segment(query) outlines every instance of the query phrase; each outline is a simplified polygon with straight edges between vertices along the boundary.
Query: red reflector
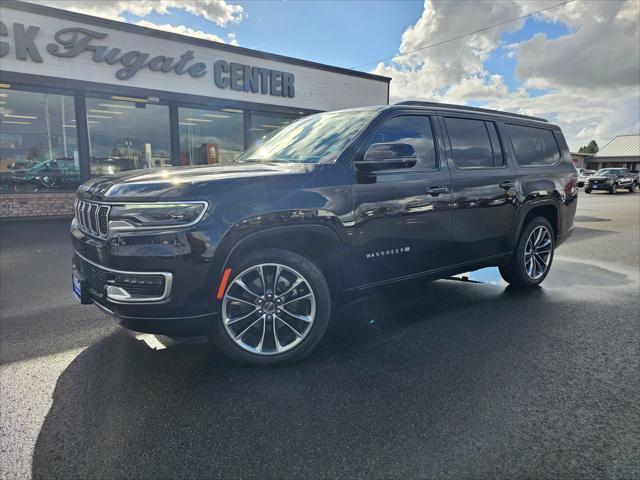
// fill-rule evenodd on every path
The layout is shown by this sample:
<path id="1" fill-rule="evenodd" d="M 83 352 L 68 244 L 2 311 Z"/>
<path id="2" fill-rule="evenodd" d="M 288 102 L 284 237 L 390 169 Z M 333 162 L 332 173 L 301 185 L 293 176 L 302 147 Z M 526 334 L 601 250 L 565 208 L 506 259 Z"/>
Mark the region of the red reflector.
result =
<path id="1" fill-rule="evenodd" d="M 226 268 L 223 273 L 223 275 L 218 289 L 216 299 L 221 300 L 224 294 L 228 281 L 231 272 L 231 268 Z"/>

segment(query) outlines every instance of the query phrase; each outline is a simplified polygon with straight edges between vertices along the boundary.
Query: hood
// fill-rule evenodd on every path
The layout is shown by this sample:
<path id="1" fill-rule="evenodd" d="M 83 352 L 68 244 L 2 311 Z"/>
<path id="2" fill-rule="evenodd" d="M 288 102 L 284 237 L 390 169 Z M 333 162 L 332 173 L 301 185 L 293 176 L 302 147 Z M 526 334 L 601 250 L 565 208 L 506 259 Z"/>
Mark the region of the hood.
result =
<path id="1" fill-rule="evenodd" d="M 200 190 L 198 187 L 206 184 L 259 177 L 266 177 L 307 173 L 318 166 L 314 164 L 275 162 L 268 163 L 249 162 L 232 164 L 161 168 L 127 171 L 107 177 L 101 177 L 89 180 L 78 188 L 78 195 L 84 198 L 99 200 L 132 201 L 154 201 L 162 197 L 169 197 L 177 196 L 184 198 L 191 191 L 193 195 Z"/>

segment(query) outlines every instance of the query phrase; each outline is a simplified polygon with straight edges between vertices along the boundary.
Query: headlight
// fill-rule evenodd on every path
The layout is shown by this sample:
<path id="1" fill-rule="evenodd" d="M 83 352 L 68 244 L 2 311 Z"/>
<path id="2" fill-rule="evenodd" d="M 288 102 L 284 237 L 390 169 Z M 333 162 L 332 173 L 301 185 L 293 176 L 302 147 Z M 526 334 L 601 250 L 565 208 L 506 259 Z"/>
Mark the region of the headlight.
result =
<path id="1" fill-rule="evenodd" d="M 203 217 L 208 204 L 204 202 L 179 202 L 174 203 L 136 203 L 113 205 L 109 212 L 109 230 L 131 230 L 153 228 L 174 227 L 185 227 L 195 224 Z"/>

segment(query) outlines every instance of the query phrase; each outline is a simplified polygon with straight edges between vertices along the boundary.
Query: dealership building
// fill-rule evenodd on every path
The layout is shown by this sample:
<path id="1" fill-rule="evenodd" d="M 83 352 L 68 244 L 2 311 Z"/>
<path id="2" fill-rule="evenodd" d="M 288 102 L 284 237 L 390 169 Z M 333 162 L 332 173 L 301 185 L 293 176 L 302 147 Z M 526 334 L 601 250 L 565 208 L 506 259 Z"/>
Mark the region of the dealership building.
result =
<path id="1" fill-rule="evenodd" d="M 323 111 L 389 103 L 389 78 L 167 32 L 14 0 L 2 0 L 0 7 L 0 217 L 71 215 L 75 188 L 87 179 L 133 169 L 232 162 L 245 150 L 275 130 L 302 116 Z"/>

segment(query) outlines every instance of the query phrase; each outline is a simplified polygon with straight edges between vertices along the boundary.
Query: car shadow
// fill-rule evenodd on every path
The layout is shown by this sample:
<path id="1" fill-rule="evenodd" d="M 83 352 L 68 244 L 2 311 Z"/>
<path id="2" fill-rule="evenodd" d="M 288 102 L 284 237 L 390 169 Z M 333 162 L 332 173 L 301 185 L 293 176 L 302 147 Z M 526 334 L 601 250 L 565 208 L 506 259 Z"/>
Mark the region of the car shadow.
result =
<path id="1" fill-rule="evenodd" d="M 543 289 L 517 293 L 492 286 L 440 281 L 399 288 L 361 301 L 337 312 L 325 339 L 311 355 L 295 365 L 273 368 L 253 368 L 235 364 L 207 344 L 177 343 L 169 349 L 153 350 L 126 330 L 117 330 L 81 352 L 58 379 L 51 407 L 36 441 L 32 464 L 33 478 L 208 478 L 336 476 L 363 477 L 432 476 L 442 469 L 462 476 L 473 462 L 477 471 L 489 474 L 500 459 L 492 444 L 509 436 L 520 420 L 510 405 L 515 398 L 526 401 L 528 388 L 535 388 L 536 379 L 517 377 L 513 385 L 503 366 L 524 367 L 512 354 L 524 351 L 534 353 L 543 347 L 544 311 L 553 304 Z M 462 454 L 467 459 L 457 472 L 454 459 Z M 510 313 L 518 309 L 527 313 L 519 318 Z M 477 445 L 471 458 L 468 445 Z"/>

